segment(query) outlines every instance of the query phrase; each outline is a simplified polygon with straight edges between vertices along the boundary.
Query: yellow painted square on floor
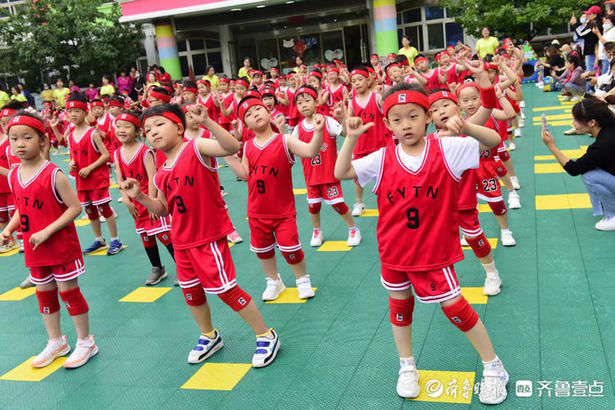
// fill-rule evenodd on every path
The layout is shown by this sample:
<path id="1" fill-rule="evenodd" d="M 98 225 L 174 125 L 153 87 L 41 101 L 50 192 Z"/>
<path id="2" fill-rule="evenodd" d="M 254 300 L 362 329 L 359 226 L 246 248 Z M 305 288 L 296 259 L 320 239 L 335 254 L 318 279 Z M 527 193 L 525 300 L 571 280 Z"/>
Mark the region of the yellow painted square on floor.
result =
<path id="1" fill-rule="evenodd" d="M 231 248 L 236 244 L 234 243 L 229 241 L 228 243 L 228 247 Z"/>
<path id="2" fill-rule="evenodd" d="M 475 377 L 475 372 L 444 371 L 424 370 L 419 370 L 419 384 L 421 388 L 420 394 L 417 398 L 408 400 L 420 401 L 466 404 L 471 404 Z"/>
<path id="3" fill-rule="evenodd" d="M 293 191 L 294 195 L 306 195 L 307 193 L 307 189 L 305 188 L 294 188 Z"/>
<path id="4" fill-rule="evenodd" d="M 487 304 L 488 296 L 483 294 L 483 287 L 461 287 L 461 292 L 462 296 L 466 299 L 469 304 Z"/>
<path id="5" fill-rule="evenodd" d="M 560 120 L 564 120 L 566 119 L 571 120 L 572 118 L 572 114 L 564 113 L 566 114 L 556 114 L 546 115 L 546 120 L 549 121 Z M 534 122 L 540 122 L 542 121 L 541 116 L 536 116 L 532 118 Z"/>
<path id="6" fill-rule="evenodd" d="M 117 184 L 112 184 L 108 187 L 111 189 L 114 189 L 119 188 L 119 185 Z"/>
<path id="7" fill-rule="evenodd" d="M 0 295 L 0 301 L 19 301 L 24 299 L 36 293 L 36 288 L 32 287 L 24 289 L 18 288 L 20 287 L 16 287 Z"/>
<path id="8" fill-rule="evenodd" d="M 552 210 L 575 209 L 582 209 L 591 208 L 591 203 L 589 198 L 589 194 L 572 194 L 550 195 L 537 195 L 535 198 L 536 206 L 536 210 Z"/>
<path id="9" fill-rule="evenodd" d="M 18 248 L 16 248 L 12 250 L 7 252 L 1 253 L 0 252 L 0 257 L 7 257 L 12 256 L 20 252 Z"/>
<path id="10" fill-rule="evenodd" d="M 553 120 L 547 122 L 547 125 L 556 127 L 561 126 L 566 126 L 571 127 L 572 123 L 571 120 Z M 541 127 L 542 126 L 542 122 L 536 122 L 537 121 L 533 122 L 534 127 L 535 126 Z"/>
<path id="11" fill-rule="evenodd" d="M 479 213 L 488 213 L 492 212 L 492 211 L 488 204 L 484 203 L 480 203 L 478 206 Z"/>
<path id="12" fill-rule="evenodd" d="M 561 173 L 565 173 L 565 171 L 559 163 L 537 163 L 535 164 L 534 165 L 534 173 L 537 174 L 546 174 Z"/>
<path id="13" fill-rule="evenodd" d="M 119 300 L 119 302 L 147 303 L 151 303 L 154 302 L 167 293 L 173 288 L 169 287 L 139 287 L 130 293 Z"/>
<path id="14" fill-rule="evenodd" d="M 306 303 L 308 299 L 300 299 L 298 296 L 298 292 L 297 288 L 289 288 L 287 287 L 280 295 L 276 300 L 271 301 L 267 301 L 264 303 L 271 304 L 293 304 Z M 318 287 L 313 287 L 312 289 L 315 293 Z"/>
<path id="15" fill-rule="evenodd" d="M 206 363 L 180 388 L 185 389 L 208 390 L 217 390 L 228 391 L 232 390 L 247 373 L 251 369 L 251 364 L 235 363 Z"/>
<path id="16" fill-rule="evenodd" d="M 90 225 L 90 220 L 88 219 L 81 219 L 81 218 L 74 221 L 76 227 L 87 226 L 85 225 Z"/>
<path id="17" fill-rule="evenodd" d="M 88 253 L 85 255 L 92 256 L 107 256 L 107 252 L 109 248 L 107 245 L 106 247 L 98 250 L 94 252 Z M 123 250 L 123 249 L 127 248 L 127 245 L 123 245 L 121 249 Z"/>
<path id="18" fill-rule="evenodd" d="M 492 249 L 496 249 L 498 244 L 498 238 L 487 238 L 488 241 Z M 462 246 L 462 249 L 465 250 L 471 250 L 471 247 L 469 246 Z M 490 208 L 489 211 L 491 211 Z"/>
<path id="19" fill-rule="evenodd" d="M 346 244 L 346 241 L 326 241 L 318 248 L 317 252 L 334 252 L 345 251 L 349 251 L 353 248 Z"/>
<path id="20" fill-rule="evenodd" d="M 378 209 L 365 209 L 361 215 L 361 217 L 377 217 L 379 216 L 379 212 Z"/>
<path id="21" fill-rule="evenodd" d="M 560 105 L 558 106 L 557 106 L 537 107 L 532 109 L 533 112 L 555 111 L 556 110 L 563 110 L 566 112 L 571 112 L 571 108 L 569 107 L 565 107 Z"/>
<path id="22" fill-rule="evenodd" d="M 0 380 L 22 381 L 33 382 L 40 382 L 54 372 L 60 368 L 67 359 L 66 357 L 57 358 L 56 360 L 49 365 L 43 368 L 34 368 L 29 364 L 35 357 L 35 355 L 18 366 L 1 376 L 0 375 Z"/>
<path id="23" fill-rule="evenodd" d="M 582 144 L 579 149 L 575 149 L 561 150 L 562 153 L 571 159 L 576 159 L 582 156 L 586 153 L 588 146 Z M 550 160 L 555 160 L 555 157 L 552 155 L 535 155 L 534 158 L 535 161 Z"/>

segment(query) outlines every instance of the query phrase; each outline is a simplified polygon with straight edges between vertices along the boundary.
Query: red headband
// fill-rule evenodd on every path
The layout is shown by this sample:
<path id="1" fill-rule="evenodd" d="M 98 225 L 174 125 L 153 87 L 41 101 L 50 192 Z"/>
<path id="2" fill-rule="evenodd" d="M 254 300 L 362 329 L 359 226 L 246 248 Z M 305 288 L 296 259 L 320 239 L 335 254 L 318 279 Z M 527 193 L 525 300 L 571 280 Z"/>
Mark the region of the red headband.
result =
<path id="1" fill-rule="evenodd" d="M 257 75 L 262 77 L 263 75 L 262 71 L 258 70 L 254 70 L 256 71 L 253 71 L 252 76 L 257 76 Z"/>
<path id="2" fill-rule="evenodd" d="M 223 78 L 225 77 L 221 78 L 220 78 L 219 82 L 222 83 L 230 83 L 230 80 L 227 78 Z"/>
<path id="3" fill-rule="evenodd" d="M 249 88 L 249 83 L 246 81 L 242 79 L 239 79 L 235 81 L 236 86 L 237 85 L 242 85 L 246 87 L 247 88 Z"/>
<path id="4" fill-rule="evenodd" d="M 251 107 L 256 106 L 261 106 L 265 108 L 266 110 L 266 106 L 264 104 L 260 99 L 256 98 L 248 98 L 243 101 L 239 106 L 237 115 L 240 120 L 243 121 L 246 113 Z"/>
<path id="5" fill-rule="evenodd" d="M 70 100 L 66 101 L 66 110 L 74 108 L 79 109 L 80 109 L 86 112 L 88 111 L 88 108 L 87 103 L 81 101 L 75 100 Z"/>
<path id="6" fill-rule="evenodd" d="M 322 80 L 323 76 L 321 72 L 317 71 L 313 71 L 309 73 L 309 77 L 313 76 L 317 78 Z"/>
<path id="7" fill-rule="evenodd" d="M 457 89 L 456 94 L 458 98 L 459 96 L 461 91 L 466 88 L 470 87 L 474 88 L 480 92 L 480 88 L 476 83 L 469 81 L 471 82 L 465 82 L 460 85 Z"/>
<path id="8" fill-rule="evenodd" d="M 152 90 L 149 95 L 149 96 L 153 98 L 164 102 L 165 103 L 169 103 L 171 100 L 171 96 L 163 93 Z"/>
<path id="9" fill-rule="evenodd" d="M 313 89 L 306 87 L 300 87 L 295 93 L 295 97 L 294 95 L 295 100 L 297 99 L 300 94 L 307 94 L 311 96 L 316 100 L 317 100 L 317 94 Z"/>
<path id="10" fill-rule="evenodd" d="M 275 67 L 272 67 L 270 70 L 270 72 L 279 72 L 279 69 Z"/>
<path id="11" fill-rule="evenodd" d="M 183 92 L 190 92 L 194 94 L 198 94 L 198 90 L 196 88 L 192 87 L 184 87 L 183 90 Z"/>
<path id="12" fill-rule="evenodd" d="M 156 116 L 160 116 L 164 117 L 173 122 L 179 125 L 185 126 L 184 125 L 181 120 L 177 115 L 170 111 L 165 111 L 161 113 L 151 114 L 148 115 L 146 110 L 146 113 L 143 115 L 141 121 L 143 127 L 146 120 L 147 119 Z"/>
<path id="13" fill-rule="evenodd" d="M 395 53 L 391 53 L 387 55 L 387 58 L 396 58 L 396 54 Z"/>
<path id="14" fill-rule="evenodd" d="M 391 95 L 386 98 L 383 104 L 383 112 L 385 117 L 387 117 L 389 111 L 393 106 L 403 104 L 407 104 L 411 103 L 419 105 L 427 111 L 429 110 L 429 104 L 428 97 L 422 93 L 417 91 L 409 90 L 405 90 L 403 91 L 399 91 Z"/>
<path id="15" fill-rule="evenodd" d="M 247 90 L 244 94 L 244 98 L 248 98 L 248 97 L 260 99 L 261 97 L 261 95 L 259 91 L 253 90 Z"/>
<path id="16" fill-rule="evenodd" d="M 355 69 L 351 71 L 350 75 L 350 79 L 351 79 L 356 75 L 360 75 L 368 79 L 369 75 L 368 71 L 361 69 Z"/>
<path id="17" fill-rule="evenodd" d="M 263 97 L 267 95 L 276 97 L 276 91 L 274 88 L 270 87 L 264 87 L 261 93 Z"/>
<path id="18" fill-rule="evenodd" d="M 328 72 L 334 72 L 338 73 L 341 71 L 336 67 L 330 67 L 332 68 L 328 68 L 327 71 Z"/>
<path id="19" fill-rule="evenodd" d="M 385 69 L 386 74 L 388 75 L 390 70 L 393 68 L 398 67 L 399 69 L 400 65 L 397 63 L 392 63 L 388 65 L 387 65 Z"/>
<path id="20" fill-rule="evenodd" d="M 202 79 L 197 81 L 197 85 L 199 84 L 203 84 L 209 86 L 210 88 L 211 84 L 210 81 L 205 79 Z"/>
<path id="21" fill-rule="evenodd" d="M 90 108 L 97 107 L 103 107 L 104 109 L 104 103 L 101 101 L 92 101 L 90 104 Z"/>
<path id="22" fill-rule="evenodd" d="M 0 111 L 0 117 L 9 117 L 16 113 L 17 111 L 16 109 L 6 108 L 5 108 Z"/>
<path id="23" fill-rule="evenodd" d="M 137 128 L 137 131 L 141 126 L 140 121 L 138 117 L 130 113 L 121 113 L 116 119 L 116 121 L 125 121 L 129 122 Z"/>
<path id="24" fill-rule="evenodd" d="M 35 118 L 29 116 L 23 115 L 17 115 L 12 118 L 9 123 L 7 127 L 7 134 L 12 126 L 17 125 L 23 125 L 27 126 L 36 130 L 42 134 L 45 134 L 45 126 L 43 122 Z"/>
<path id="25" fill-rule="evenodd" d="M 447 99 L 455 103 L 456 104 L 458 104 L 458 101 L 454 94 L 448 91 L 439 91 L 434 93 L 433 93 L 429 96 L 428 100 L 430 106 L 434 104 L 436 102 L 443 99 Z"/>
<path id="26" fill-rule="evenodd" d="M 110 106 L 120 107 L 124 107 L 124 106 L 123 102 L 115 100 L 110 100 L 109 105 Z"/>
<path id="27" fill-rule="evenodd" d="M 427 58 L 423 57 L 419 57 L 415 59 L 414 62 L 415 65 L 421 62 L 422 61 L 428 61 Z"/>
<path id="28" fill-rule="evenodd" d="M 445 51 L 440 51 L 442 52 L 437 53 L 435 57 L 435 59 L 436 61 L 440 59 L 443 55 L 447 55 L 449 54 Z"/>
<path id="29" fill-rule="evenodd" d="M 485 63 L 484 65 L 484 69 L 487 70 L 493 69 L 494 70 L 499 71 L 499 67 L 495 64 L 491 63 Z"/>

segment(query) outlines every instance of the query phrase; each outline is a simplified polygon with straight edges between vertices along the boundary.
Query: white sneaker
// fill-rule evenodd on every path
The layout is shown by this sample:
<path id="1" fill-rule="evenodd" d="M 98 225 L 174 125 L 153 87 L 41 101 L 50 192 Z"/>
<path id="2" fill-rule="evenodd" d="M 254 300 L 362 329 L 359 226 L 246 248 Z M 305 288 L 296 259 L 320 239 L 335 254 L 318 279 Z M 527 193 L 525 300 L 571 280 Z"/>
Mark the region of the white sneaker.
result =
<path id="1" fill-rule="evenodd" d="M 30 276 L 28 276 L 20 283 L 19 287 L 22 289 L 25 289 L 36 286 L 31 282 L 30 277 Z"/>
<path id="2" fill-rule="evenodd" d="M 313 247 L 318 247 L 322 245 L 323 239 L 323 235 L 322 231 L 318 229 L 314 229 L 310 244 Z"/>
<path id="3" fill-rule="evenodd" d="M 236 244 L 240 243 L 244 240 L 242 238 L 236 230 L 234 230 L 234 231 L 227 235 L 227 241 L 232 242 L 230 243 Z"/>
<path id="4" fill-rule="evenodd" d="M 512 185 L 515 190 L 519 190 L 521 188 L 520 185 L 519 181 L 517 176 L 511 176 L 510 178 Z"/>
<path id="5" fill-rule="evenodd" d="M 512 151 L 516 150 L 516 144 L 512 141 L 510 141 L 509 144 L 508 148 L 511 152 Z"/>
<path id="6" fill-rule="evenodd" d="M 572 102 L 576 102 L 581 100 L 581 96 L 580 95 L 576 95 L 570 98 L 571 103 Z"/>
<path id="7" fill-rule="evenodd" d="M 60 342 L 49 340 L 44 350 L 40 353 L 31 361 L 30 365 L 35 368 L 40 368 L 45 367 L 52 363 L 56 358 L 64 356 L 69 353 L 71 349 L 67 342 L 67 336 L 63 335 L 62 338 L 62 342 Z"/>
<path id="8" fill-rule="evenodd" d="M 221 349 L 224 345 L 219 332 L 217 329 L 214 329 L 215 333 L 213 338 L 211 338 L 202 334 L 199 337 L 197 344 L 190 352 L 188 358 L 188 363 L 197 364 L 202 362 L 213 355 L 216 352 Z"/>
<path id="9" fill-rule="evenodd" d="M 269 301 L 277 299 L 279 296 L 286 288 L 281 278 L 278 273 L 278 280 L 274 280 L 268 277 L 266 279 L 267 286 L 265 290 L 262 295 L 262 300 Z"/>
<path id="10" fill-rule="evenodd" d="M 407 398 L 414 398 L 418 397 L 420 393 L 419 378 L 419 374 L 415 364 L 414 364 L 412 359 L 411 363 L 406 363 L 400 366 L 398 382 L 397 383 L 397 393 L 400 397 Z"/>
<path id="11" fill-rule="evenodd" d="M 87 342 L 84 342 L 79 340 L 73 352 L 66 361 L 63 366 L 68 369 L 69 368 L 76 368 L 80 367 L 84 365 L 88 362 L 90 358 L 98 354 L 99 350 L 97 346 L 94 341 L 94 336 L 90 335 Z"/>
<path id="12" fill-rule="evenodd" d="M 358 203 L 358 202 L 353 205 L 352 214 L 352 216 L 357 216 L 355 217 L 361 216 L 365 208 L 365 204 L 363 203 Z"/>
<path id="13" fill-rule="evenodd" d="M 280 348 L 280 342 L 277 333 L 274 329 L 270 329 L 270 335 L 256 338 L 256 349 L 252 361 L 252 367 L 259 368 L 266 367 L 274 361 Z"/>
<path id="14" fill-rule="evenodd" d="M 296 280 L 296 284 L 298 292 L 299 299 L 308 299 L 314 297 L 315 294 L 312 288 L 311 280 L 309 275 L 306 275 Z"/>
<path id="15" fill-rule="evenodd" d="M 487 274 L 486 278 L 484 283 L 483 294 L 490 296 L 494 296 L 500 293 L 501 291 L 500 287 L 502 282 L 497 272 L 493 274 Z"/>
<path id="16" fill-rule="evenodd" d="M 569 101 L 571 100 L 571 96 L 567 95 L 566 95 L 562 97 L 561 101 Z"/>
<path id="17" fill-rule="evenodd" d="M 515 191 L 510 191 L 508 197 L 508 207 L 511 209 L 520 209 L 521 207 L 520 198 L 517 192 Z"/>
<path id="18" fill-rule="evenodd" d="M 509 375 L 503 367 L 497 368 L 488 368 L 483 370 L 483 377 L 480 383 L 479 399 L 482 404 L 498 404 L 503 402 L 507 397 L 507 391 L 506 387 L 509 380 Z"/>
<path id="19" fill-rule="evenodd" d="M 347 240 L 347 245 L 352 247 L 357 246 L 361 243 L 362 238 L 361 233 L 359 229 L 355 227 L 354 229 L 349 230 L 349 232 Z"/>
<path id="20" fill-rule="evenodd" d="M 510 230 L 506 230 L 506 231 L 502 230 L 501 233 L 501 242 L 503 246 L 508 247 L 514 246 L 516 245 L 516 241 L 513 236 L 512 232 Z"/>
<path id="21" fill-rule="evenodd" d="M 523 116 L 519 119 L 518 125 L 519 123 L 519 128 L 521 128 L 525 126 L 525 120 Z"/>
<path id="22" fill-rule="evenodd" d="M 462 235 L 460 241 L 461 246 L 465 246 L 465 247 L 469 246 L 469 244 L 466 239 L 465 236 Z"/>
<path id="23" fill-rule="evenodd" d="M 544 87 L 544 83 L 542 82 L 538 82 L 535 84 L 537 88 L 543 89 Z"/>
<path id="24" fill-rule="evenodd" d="M 597 230 L 604 231 L 615 231 L 615 217 L 607 218 L 605 217 L 597 223 L 596 222 L 595 227 Z"/>

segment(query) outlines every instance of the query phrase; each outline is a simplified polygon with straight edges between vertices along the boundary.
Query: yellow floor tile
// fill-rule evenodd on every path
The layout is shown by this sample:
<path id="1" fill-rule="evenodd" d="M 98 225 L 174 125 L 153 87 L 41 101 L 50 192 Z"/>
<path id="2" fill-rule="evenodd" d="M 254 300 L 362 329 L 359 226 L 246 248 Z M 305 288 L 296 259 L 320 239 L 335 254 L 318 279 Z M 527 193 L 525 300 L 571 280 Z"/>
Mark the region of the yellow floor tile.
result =
<path id="1" fill-rule="evenodd" d="M 146 303 L 150 303 L 154 302 L 167 293 L 173 288 L 169 287 L 139 287 L 130 293 L 119 300 L 121 302 Z"/>
<path id="2" fill-rule="evenodd" d="M 444 371 L 424 370 L 419 370 L 419 384 L 421 388 L 420 395 L 411 401 L 423 401 L 448 403 L 471 404 L 475 377 L 475 372 Z"/>
<path id="3" fill-rule="evenodd" d="M 81 219 L 81 218 L 74 221 L 76 227 L 78 227 L 90 225 L 90 223 L 89 219 Z"/>
<path id="4" fill-rule="evenodd" d="M 297 189 L 293 189 L 293 191 L 294 195 L 306 195 L 307 193 L 307 189 L 305 188 L 295 188 Z"/>
<path id="5" fill-rule="evenodd" d="M 575 149 L 561 150 L 562 153 L 571 159 L 576 159 L 582 156 L 586 153 L 588 146 L 582 145 L 579 149 Z M 535 155 L 534 158 L 535 161 L 551 160 L 555 160 L 555 157 L 552 155 Z"/>
<path id="6" fill-rule="evenodd" d="M 574 209 L 580 209 L 591 208 L 591 205 L 588 194 L 563 194 L 561 195 L 538 195 L 535 197 L 536 201 L 536 210 L 551 210 Z"/>
<path id="7" fill-rule="evenodd" d="M 533 108 L 533 112 L 553 111 L 558 110 L 564 110 L 567 112 L 571 112 L 571 107 L 566 107 L 559 105 L 560 106 L 555 106 L 539 107 Z"/>
<path id="8" fill-rule="evenodd" d="M 115 189 L 119 187 L 119 185 L 117 184 L 112 184 L 108 187 L 111 189 Z"/>
<path id="9" fill-rule="evenodd" d="M 36 369 L 31 367 L 30 363 L 35 357 L 35 355 L 18 366 L 1 376 L 0 375 L 0 380 L 22 381 L 35 382 L 39 382 L 41 381 L 60 368 L 66 360 L 66 357 L 57 358 L 54 362 L 44 368 Z"/>
<path id="10" fill-rule="evenodd" d="M 318 248 L 317 252 L 332 252 L 345 251 L 349 251 L 353 248 L 346 244 L 346 241 L 326 241 Z"/>
<path id="11" fill-rule="evenodd" d="M 551 121 L 556 120 L 566 120 L 566 119 L 570 120 L 573 118 L 571 114 L 566 113 L 564 114 L 556 114 L 546 115 L 547 122 Z M 540 122 L 542 121 L 541 116 L 536 116 L 532 118 L 534 122 Z"/>
<path id="12" fill-rule="evenodd" d="M 234 244 L 236 243 L 231 242 L 228 242 L 228 247 L 231 248 L 236 245 Z"/>
<path id="13" fill-rule="evenodd" d="M 12 256 L 18 253 L 19 253 L 19 249 L 17 248 L 8 252 L 0 253 L 0 257 L 7 257 Z"/>
<path id="14" fill-rule="evenodd" d="M 535 164 L 534 165 L 534 173 L 537 174 L 546 174 L 561 173 L 565 173 L 565 171 L 559 163 L 537 163 Z"/>
<path id="15" fill-rule="evenodd" d="M 19 301 L 24 299 L 36 293 L 36 287 L 31 287 L 26 289 L 22 289 L 18 287 L 16 287 L 0 295 L 0 301 Z"/>
<path id="16" fill-rule="evenodd" d="M 233 389 L 251 368 L 251 364 L 235 363 L 206 363 L 180 388 L 185 389 L 208 390 L 218 390 L 229 391 Z"/>
<path id="17" fill-rule="evenodd" d="M 92 256 L 107 256 L 107 251 L 109 248 L 108 246 L 104 248 L 96 251 L 94 252 L 88 253 L 85 255 Z M 122 248 L 123 249 L 127 248 L 127 245 L 123 245 Z"/>
<path id="18" fill-rule="evenodd" d="M 487 238 L 488 241 L 492 249 L 496 249 L 498 244 L 498 238 Z M 465 250 L 471 250 L 471 247 L 469 246 L 462 246 L 462 249 Z M 489 212 L 491 212 L 490 208 L 489 207 Z"/>
<path id="19" fill-rule="evenodd" d="M 270 304 L 291 304 L 306 303 L 308 299 L 300 299 L 298 296 L 298 292 L 297 288 L 289 288 L 287 287 L 280 295 L 277 300 L 269 301 L 264 302 Z M 317 287 L 312 287 L 313 291 L 316 293 Z"/>
<path id="20" fill-rule="evenodd" d="M 365 209 L 361 215 L 361 217 L 377 217 L 379 216 L 379 212 L 378 209 Z"/>
<path id="21" fill-rule="evenodd" d="M 479 213 L 491 213 L 492 211 L 488 204 L 484 203 L 479 203 L 478 207 Z"/>
<path id="22" fill-rule="evenodd" d="M 487 304 L 488 296 L 483 294 L 483 287 L 461 287 L 461 293 L 469 304 Z"/>
<path id="23" fill-rule="evenodd" d="M 550 126 L 556 127 L 561 126 L 566 126 L 571 127 L 572 125 L 572 121 L 570 120 L 560 120 L 558 121 L 549 121 L 546 123 Z M 534 122 L 533 125 L 538 127 L 542 127 L 542 122 Z"/>

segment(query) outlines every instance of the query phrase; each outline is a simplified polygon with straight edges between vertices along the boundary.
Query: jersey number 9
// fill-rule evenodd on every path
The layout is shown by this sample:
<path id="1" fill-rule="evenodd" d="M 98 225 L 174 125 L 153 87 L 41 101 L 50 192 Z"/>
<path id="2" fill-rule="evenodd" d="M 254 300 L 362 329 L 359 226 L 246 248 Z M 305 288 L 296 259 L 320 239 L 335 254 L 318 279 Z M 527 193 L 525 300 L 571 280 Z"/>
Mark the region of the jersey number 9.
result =
<path id="1" fill-rule="evenodd" d="M 29 217 L 26 215 L 20 215 L 20 223 L 22 231 L 23 232 L 29 232 L 30 230 Z"/>
<path id="2" fill-rule="evenodd" d="M 182 213 L 182 214 L 186 212 L 186 207 L 182 197 L 180 196 L 176 196 L 175 198 L 175 202 L 176 208 L 178 213 Z"/>
<path id="3" fill-rule="evenodd" d="M 256 180 L 257 192 L 261 194 L 264 194 L 265 192 L 265 182 L 266 181 L 258 179 L 260 180 Z"/>
<path id="4" fill-rule="evenodd" d="M 419 227 L 419 213 L 418 209 L 414 208 L 408 208 L 406 211 L 407 222 L 406 225 L 409 229 L 418 229 Z"/>

